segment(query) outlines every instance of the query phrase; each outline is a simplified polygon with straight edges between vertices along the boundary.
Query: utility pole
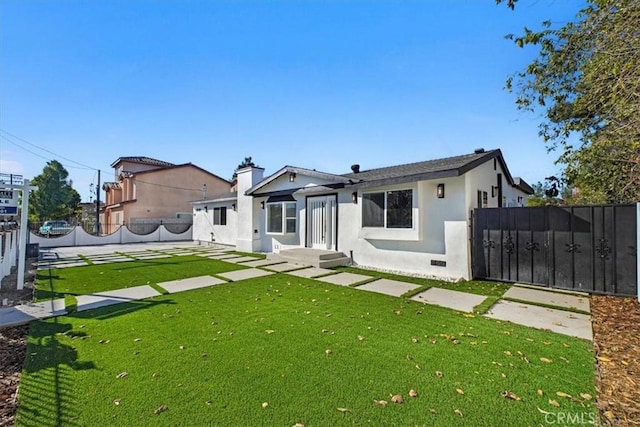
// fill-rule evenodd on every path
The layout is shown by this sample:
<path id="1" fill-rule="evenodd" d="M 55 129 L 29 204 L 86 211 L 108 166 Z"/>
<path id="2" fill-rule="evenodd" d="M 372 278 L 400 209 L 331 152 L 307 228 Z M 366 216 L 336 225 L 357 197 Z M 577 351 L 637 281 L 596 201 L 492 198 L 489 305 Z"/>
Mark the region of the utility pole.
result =
<path id="1" fill-rule="evenodd" d="M 96 235 L 98 236 L 100 233 L 100 184 L 101 172 L 102 171 L 98 170 L 98 181 L 96 189 Z"/>

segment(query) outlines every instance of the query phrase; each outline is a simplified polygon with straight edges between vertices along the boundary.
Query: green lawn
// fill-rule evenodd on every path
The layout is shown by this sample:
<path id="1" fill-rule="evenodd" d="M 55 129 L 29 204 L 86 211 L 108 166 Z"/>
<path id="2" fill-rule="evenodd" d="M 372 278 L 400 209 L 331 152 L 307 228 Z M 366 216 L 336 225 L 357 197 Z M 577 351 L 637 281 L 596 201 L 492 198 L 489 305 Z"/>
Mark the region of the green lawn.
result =
<path id="1" fill-rule="evenodd" d="M 130 425 L 313 425 L 543 425 L 559 413 L 583 414 L 585 420 L 596 415 L 596 408 L 588 395 L 595 396 L 593 356 L 591 342 L 386 296 L 280 274 L 84 312 L 39 322 L 32 322 L 21 386 L 18 426 L 71 425 L 83 426 Z M 55 270 L 55 278 L 39 277 L 37 286 L 49 287 L 50 295 L 78 294 L 99 289 L 130 286 L 230 270 L 240 266 L 218 261 L 175 256 L 169 259 Z M 391 395 L 402 394 L 404 404 L 391 403 Z M 417 390 L 417 398 L 408 396 L 411 389 Z M 383 400 L 389 403 L 385 406 L 373 403 Z"/>

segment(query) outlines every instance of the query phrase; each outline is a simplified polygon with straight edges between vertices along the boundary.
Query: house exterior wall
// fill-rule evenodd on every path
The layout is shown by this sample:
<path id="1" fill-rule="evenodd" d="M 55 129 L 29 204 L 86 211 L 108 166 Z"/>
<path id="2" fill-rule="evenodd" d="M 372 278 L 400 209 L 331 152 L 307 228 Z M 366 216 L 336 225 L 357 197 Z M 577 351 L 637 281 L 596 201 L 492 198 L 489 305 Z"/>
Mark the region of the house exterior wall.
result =
<path id="1" fill-rule="evenodd" d="M 262 233 L 258 218 L 259 218 L 259 205 L 254 197 L 245 195 L 246 191 L 261 181 L 263 177 L 264 169 L 253 167 L 248 167 L 237 171 L 237 210 L 238 214 L 237 219 L 237 240 L 236 245 L 238 250 L 248 252 L 258 252 L 262 251 L 260 238 Z"/>
<path id="2" fill-rule="evenodd" d="M 234 202 L 229 201 L 225 202 L 201 202 L 194 203 L 193 240 L 202 243 L 215 243 L 235 246 L 236 244 L 238 229 L 238 212 L 233 207 Z M 226 207 L 226 225 L 215 225 L 213 217 L 214 213 L 214 208 L 219 208 Z"/>

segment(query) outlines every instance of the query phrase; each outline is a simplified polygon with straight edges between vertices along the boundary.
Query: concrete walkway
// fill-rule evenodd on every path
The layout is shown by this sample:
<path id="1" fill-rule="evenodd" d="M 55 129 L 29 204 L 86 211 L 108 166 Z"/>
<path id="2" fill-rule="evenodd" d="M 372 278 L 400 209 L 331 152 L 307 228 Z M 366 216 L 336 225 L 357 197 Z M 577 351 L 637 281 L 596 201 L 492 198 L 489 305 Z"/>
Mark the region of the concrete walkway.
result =
<path id="1" fill-rule="evenodd" d="M 260 277 L 281 273 L 303 278 L 308 278 L 331 284 L 398 297 L 420 288 L 416 284 L 364 275 L 262 259 L 230 253 L 233 248 L 200 246 L 189 242 L 166 242 L 164 243 L 96 246 L 88 247 L 56 248 L 44 251 L 39 269 L 63 268 L 139 260 L 148 260 L 164 257 L 194 255 L 241 265 L 249 268 L 219 273 L 214 276 L 203 276 L 159 283 L 157 285 L 170 293 L 180 292 Z M 592 339 L 592 329 L 589 315 L 570 311 L 590 312 L 588 295 L 567 293 L 514 285 L 485 313 L 485 317 L 551 331 L 590 340 Z M 11 307 L 0 308 L 0 328 L 28 323 L 32 320 L 67 314 L 63 299 Z M 158 291 L 146 285 L 77 297 L 77 310 L 82 311 L 127 302 L 135 301 L 162 295 Z M 485 300 L 485 296 L 433 287 L 409 298 L 414 301 L 440 306 L 469 313 Z"/>

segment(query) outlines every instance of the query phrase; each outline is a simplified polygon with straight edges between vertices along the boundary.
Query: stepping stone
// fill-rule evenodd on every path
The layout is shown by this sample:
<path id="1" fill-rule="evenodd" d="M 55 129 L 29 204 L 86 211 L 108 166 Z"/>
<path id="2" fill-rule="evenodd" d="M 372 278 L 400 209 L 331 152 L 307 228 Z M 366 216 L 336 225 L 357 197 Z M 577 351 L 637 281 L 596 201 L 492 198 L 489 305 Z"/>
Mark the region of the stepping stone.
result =
<path id="1" fill-rule="evenodd" d="M 346 286 L 372 279 L 374 278 L 372 276 L 356 274 L 352 273 L 343 272 L 337 274 L 321 277 L 314 280 L 316 280 L 337 285 Z"/>
<path id="2" fill-rule="evenodd" d="M 220 260 L 239 257 L 237 256 L 239 255 L 224 253 L 222 254 L 212 255 L 207 258 L 215 259 Z"/>
<path id="3" fill-rule="evenodd" d="M 22 325 L 26 324 L 35 319 L 43 319 L 54 316 L 67 314 L 64 298 L 40 302 L 26 304 L 10 307 L 0 308 L 0 327 L 6 327 Z"/>
<path id="4" fill-rule="evenodd" d="M 335 270 L 328 269 L 315 267 L 306 268 L 288 272 L 288 274 L 300 277 L 309 278 L 313 278 L 321 276 L 325 276 L 327 275 L 336 273 Z"/>
<path id="5" fill-rule="evenodd" d="M 301 265 L 289 263 L 282 263 L 278 264 L 275 264 L 264 266 L 265 269 L 277 272 L 288 272 L 290 271 L 308 267 L 310 266 L 305 265 Z"/>
<path id="6" fill-rule="evenodd" d="M 87 295 L 81 295 L 76 297 L 77 301 L 77 311 L 83 311 L 106 306 L 149 298 L 161 295 L 161 294 L 151 287 L 147 285 L 143 285 L 135 287 Z"/>
<path id="7" fill-rule="evenodd" d="M 85 266 L 89 265 L 86 262 L 82 261 L 83 262 L 63 263 L 53 263 L 49 264 L 41 265 L 38 266 L 38 270 L 47 270 L 56 268 L 57 269 L 67 268 L 74 267 Z"/>
<path id="8" fill-rule="evenodd" d="M 398 297 L 412 290 L 419 288 L 420 285 L 404 282 L 386 279 L 381 279 L 362 285 L 355 287 L 358 289 L 370 291 Z"/>
<path id="9" fill-rule="evenodd" d="M 282 263 L 283 261 L 264 259 L 260 259 L 262 260 L 251 261 L 243 263 L 243 265 L 244 265 L 252 267 L 258 267 L 276 264 Z"/>
<path id="10" fill-rule="evenodd" d="M 91 260 L 94 265 L 106 264 L 113 263 L 131 261 L 133 261 L 133 259 L 128 257 L 119 257 L 117 258 L 104 259 L 96 260 Z"/>
<path id="11" fill-rule="evenodd" d="M 590 312 L 589 296 L 567 294 L 558 292 L 514 286 L 507 290 L 503 297 L 528 302 L 537 303 L 564 308 L 574 308 L 586 312 Z"/>
<path id="12" fill-rule="evenodd" d="M 518 324 L 531 327 L 548 330 L 565 335 L 577 337 L 589 340 L 593 339 L 592 327 L 589 315 L 571 312 L 515 302 L 500 300 L 483 316 L 494 319 L 508 321 Z"/>
<path id="13" fill-rule="evenodd" d="M 163 282 L 157 284 L 166 290 L 170 293 L 174 293 L 211 286 L 221 284 L 226 282 L 218 278 L 210 276 L 199 276 L 201 277 L 196 277 L 178 280 Z"/>
<path id="14" fill-rule="evenodd" d="M 216 274 L 221 277 L 222 277 L 231 281 L 237 281 L 259 277 L 270 275 L 274 273 L 263 270 L 254 268 L 246 269 Z"/>
<path id="15" fill-rule="evenodd" d="M 487 297 L 479 295 L 433 287 L 412 297 L 411 300 L 440 306 L 464 312 L 473 312 L 473 308 L 484 301 Z"/>
<path id="16" fill-rule="evenodd" d="M 136 259 L 143 260 L 166 258 L 168 258 L 172 256 L 168 254 L 150 253 L 152 254 L 137 254 L 133 255 Z"/>
<path id="17" fill-rule="evenodd" d="M 241 257 L 232 258 L 228 258 L 224 259 L 225 262 L 238 263 L 243 263 L 247 261 L 254 261 L 258 259 L 256 257 L 246 256 L 239 256 Z"/>

